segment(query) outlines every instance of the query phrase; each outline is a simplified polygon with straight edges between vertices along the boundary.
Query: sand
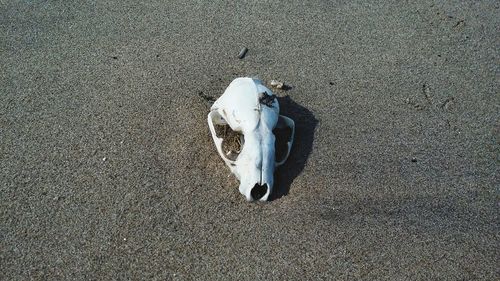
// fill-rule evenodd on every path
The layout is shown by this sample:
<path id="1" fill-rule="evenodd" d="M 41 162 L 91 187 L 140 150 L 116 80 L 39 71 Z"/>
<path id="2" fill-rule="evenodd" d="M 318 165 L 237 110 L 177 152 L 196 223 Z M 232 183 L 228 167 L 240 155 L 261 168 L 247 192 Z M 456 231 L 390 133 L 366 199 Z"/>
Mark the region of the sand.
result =
<path id="1" fill-rule="evenodd" d="M 0 10 L 0 280 L 370 280 L 499 280 L 499 269 L 499 60 L 498 28 L 500 21 L 498 1 L 349 1 L 248 1 L 242 4 L 231 1 L 146 1 L 3 1 Z M 206 121 L 211 98 L 217 98 L 235 77 L 256 76 L 265 81 L 278 80 L 291 86 L 287 91 L 277 91 L 283 113 L 296 121 L 296 140 L 288 162 L 277 171 L 274 200 L 266 204 L 249 204 L 237 190 L 238 183 L 215 150 Z M 237 57 L 243 46 L 249 48 L 243 60 Z"/>
<path id="2" fill-rule="evenodd" d="M 217 137 L 222 138 L 221 148 L 225 156 L 230 160 L 235 161 L 238 157 L 244 144 L 244 137 L 242 133 L 232 130 L 229 125 L 214 125 L 215 131 Z"/>

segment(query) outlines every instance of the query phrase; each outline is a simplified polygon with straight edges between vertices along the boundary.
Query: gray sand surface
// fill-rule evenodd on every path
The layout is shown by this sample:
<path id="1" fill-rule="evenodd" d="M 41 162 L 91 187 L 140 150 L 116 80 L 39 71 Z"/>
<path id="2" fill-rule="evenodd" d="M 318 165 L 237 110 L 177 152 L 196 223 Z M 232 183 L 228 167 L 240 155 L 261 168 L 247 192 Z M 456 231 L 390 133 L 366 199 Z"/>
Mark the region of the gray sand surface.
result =
<path id="1" fill-rule="evenodd" d="M 499 48 L 500 5 L 498 1 L 245 1 L 239 4 L 229 1 L 92 1 L 0 1 L 0 280 L 343 280 L 500 280 L 499 188 Z M 234 77 L 257 76 L 265 81 L 276 79 L 292 85 L 288 91 L 277 91 L 284 113 L 297 122 L 297 140 L 288 163 L 276 173 L 278 191 L 268 204 L 247 203 L 237 189 L 238 183 L 216 153 L 206 122 L 210 97 L 217 98 Z M 242 47 L 250 49 L 243 60 L 236 58 Z"/>

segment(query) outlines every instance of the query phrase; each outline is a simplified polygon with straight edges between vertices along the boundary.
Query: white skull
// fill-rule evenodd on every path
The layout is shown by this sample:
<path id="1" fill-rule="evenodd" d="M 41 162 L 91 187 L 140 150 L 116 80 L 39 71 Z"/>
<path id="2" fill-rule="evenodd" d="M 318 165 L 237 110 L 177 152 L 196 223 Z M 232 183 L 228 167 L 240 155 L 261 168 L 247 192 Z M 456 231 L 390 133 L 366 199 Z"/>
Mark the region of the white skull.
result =
<path id="1" fill-rule="evenodd" d="M 274 171 L 276 167 L 283 164 L 287 159 L 291 149 L 294 135 L 295 125 L 293 120 L 279 114 L 279 105 L 276 96 L 258 80 L 250 78 L 237 78 L 231 82 L 221 97 L 214 103 L 208 116 L 208 122 L 211 133 L 218 152 L 233 173 L 240 181 L 239 191 L 250 201 L 257 200 L 266 201 L 273 190 L 274 176 Z M 237 151 L 232 150 L 227 151 L 223 148 L 224 136 L 218 136 L 215 126 L 229 126 L 232 131 L 241 134 L 239 141 L 242 148 Z M 272 130 L 286 129 L 285 140 L 277 140 Z M 275 145 L 282 144 L 284 148 L 276 150 Z M 276 152 L 282 152 L 277 159 Z"/>

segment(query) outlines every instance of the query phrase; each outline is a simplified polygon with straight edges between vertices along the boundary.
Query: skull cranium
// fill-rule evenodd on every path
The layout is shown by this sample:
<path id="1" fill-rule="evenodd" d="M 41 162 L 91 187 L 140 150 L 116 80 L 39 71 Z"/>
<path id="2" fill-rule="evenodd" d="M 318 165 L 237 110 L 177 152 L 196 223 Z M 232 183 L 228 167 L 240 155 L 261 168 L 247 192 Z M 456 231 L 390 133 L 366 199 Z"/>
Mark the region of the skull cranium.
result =
<path id="1" fill-rule="evenodd" d="M 273 190 L 275 168 L 285 162 L 290 152 L 293 141 L 295 125 L 293 120 L 279 114 L 279 104 L 275 95 L 258 80 L 250 78 L 237 78 L 231 82 L 221 97 L 214 103 L 208 116 L 208 122 L 211 133 L 218 152 L 232 172 L 240 181 L 239 192 L 245 196 L 248 201 L 266 201 Z M 216 128 L 223 126 L 226 133 L 228 128 L 233 137 L 233 142 L 237 144 L 231 148 L 227 145 L 232 136 L 222 133 Z"/>

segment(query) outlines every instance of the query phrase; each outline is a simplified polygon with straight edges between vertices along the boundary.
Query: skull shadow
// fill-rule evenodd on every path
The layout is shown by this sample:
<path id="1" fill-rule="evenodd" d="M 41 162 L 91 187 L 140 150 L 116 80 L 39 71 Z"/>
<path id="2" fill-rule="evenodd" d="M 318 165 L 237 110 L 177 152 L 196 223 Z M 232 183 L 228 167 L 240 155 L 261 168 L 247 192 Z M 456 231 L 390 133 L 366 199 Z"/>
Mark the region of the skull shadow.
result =
<path id="1" fill-rule="evenodd" d="M 274 190 L 269 199 L 271 201 L 281 198 L 283 196 L 287 195 L 294 180 L 302 171 L 312 150 L 315 130 L 318 123 L 318 121 L 311 111 L 293 101 L 288 95 L 284 97 L 277 97 L 280 105 L 280 114 L 288 117 L 294 120 L 295 124 L 295 135 L 293 145 L 289 157 L 286 162 L 275 171 L 275 179 Z"/>

